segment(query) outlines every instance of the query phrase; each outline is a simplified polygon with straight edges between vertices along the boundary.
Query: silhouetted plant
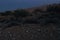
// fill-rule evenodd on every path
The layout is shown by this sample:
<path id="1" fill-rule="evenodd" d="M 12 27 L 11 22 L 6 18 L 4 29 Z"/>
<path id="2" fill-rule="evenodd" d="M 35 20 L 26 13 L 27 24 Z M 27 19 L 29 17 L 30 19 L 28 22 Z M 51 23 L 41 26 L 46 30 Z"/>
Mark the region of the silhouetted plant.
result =
<path id="1" fill-rule="evenodd" d="M 1 11 L 0 15 L 3 16 L 6 14 L 2 12 Z"/>
<path id="2" fill-rule="evenodd" d="M 11 11 L 7 11 L 6 10 L 5 15 L 9 15 L 13 13 Z"/>
<path id="3" fill-rule="evenodd" d="M 36 9 L 32 12 L 34 13 L 41 12 L 41 10 L 40 9 Z"/>
<path id="4" fill-rule="evenodd" d="M 27 19 L 22 23 L 34 24 L 39 24 L 38 19 Z"/>
<path id="5" fill-rule="evenodd" d="M 51 6 L 47 8 L 47 11 L 50 12 L 58 12 L 56 13 L 60 12 L 60 7 L 58 6 Z"/>
<path id="6" fill-rule="evenodd" d="M 24 17 L 29 15 L 29 13 L 24 10 L 15 10 L 14 13 L 15 11 L 15 16 L 19 16 Z"/>
<path id="7" fill-rule="evenodd" d="M 60 20 L 60 16 L 59 16 L 60 14 L 57 13 L 55 14 L 55 13 L 49 13 L 42 16 L 41 17 L 39 17 L 39 22 L 40 22 L 40 25 L 47 25 L 51 23 L 53 24 L 59 24 L 60 22 L 59 20 Z M 47 16 L 46 15 L 47 15 Z M 46 17 L 45 17 L 46 16 Z"/>
<path id="8" fill-rule="evenodd" d="M 9 11 L 5 11 L 7 12 L 1 12 L 0 15 L 2 16 L 6 16 L 11 14 L 13 12 Z"/>
<path id="9" fill-rule="evenodd" d="M 7 11 L 4 13 L 13 13 L 11 11 Z"/>

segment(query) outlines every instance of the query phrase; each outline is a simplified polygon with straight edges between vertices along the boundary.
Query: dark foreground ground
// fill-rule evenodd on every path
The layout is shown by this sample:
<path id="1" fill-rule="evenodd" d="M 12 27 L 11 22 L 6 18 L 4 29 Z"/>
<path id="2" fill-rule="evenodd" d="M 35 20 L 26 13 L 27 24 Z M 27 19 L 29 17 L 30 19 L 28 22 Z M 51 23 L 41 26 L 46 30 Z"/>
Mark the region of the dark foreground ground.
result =
<path id="1" fill-rule="evenodd" d="M 58 7 L 52 8 L 50 6 L 50 10 L 48 7 L 47 11 L 42 11 L 38 9 L 37 9 L 31 13 L 27 12 L 26 13 L 23 9 L 21 12 L 21 10 L 17 11 L 19 10 L 16 10 L 13 12 L 8 11 L 4 13 L 0 13 L 0 40 L 59 40 L 60 36 L 59 33 L 60 35 L 60 30 L 59 32 L 60 28 L 60 10 L 59 12 L 60 9 Z M 58 11 L 57 12 L 57 10 L 58 10 Z"/>

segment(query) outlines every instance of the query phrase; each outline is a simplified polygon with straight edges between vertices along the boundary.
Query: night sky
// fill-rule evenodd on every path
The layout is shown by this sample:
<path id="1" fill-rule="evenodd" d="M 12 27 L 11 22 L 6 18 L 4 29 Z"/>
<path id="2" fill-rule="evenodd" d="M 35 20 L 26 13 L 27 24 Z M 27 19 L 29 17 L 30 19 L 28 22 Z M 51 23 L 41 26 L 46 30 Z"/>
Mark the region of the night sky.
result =
<path id="1" fill-rule="evenodd" d="M 19 8 L 27 8 L 37 6 L 49 4 L 55 3 L 59 3 L 60 1 L 60 0 L 0 0 L 0 11 L 13 10 Z"/>

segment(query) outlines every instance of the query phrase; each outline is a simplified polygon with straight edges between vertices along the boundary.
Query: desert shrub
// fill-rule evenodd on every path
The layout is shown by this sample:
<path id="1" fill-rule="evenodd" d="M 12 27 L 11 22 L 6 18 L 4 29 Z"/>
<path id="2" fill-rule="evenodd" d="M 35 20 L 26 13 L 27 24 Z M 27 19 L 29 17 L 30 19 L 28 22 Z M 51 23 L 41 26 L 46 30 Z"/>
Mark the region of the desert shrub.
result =
<path id="1" fill-rule="evenodd" d="M 1 12 L 0 15 L 2 16 L 6 16 L 11 14 L 13 12 L 9 11 L 5 11 L 7 12 Z"/>
<path id="2" fill-rule="evenodd" d="M 32 12 L 34 13 L 41 12 L 41 10 L 40 9 L 36 9 Z"/>
<path id="3" fill-rule="evenodd" d="M 6 17 L 7 15 L 11 15 L 13 13 L 10 11 L 6 11 L 5 13 Z"/>
<path id="4" fill-rule="evenodd" d="M 42 10 L 39 9 L 35 9 L 36 12 L 40 12 Z"/>
<path id="5" fill-rule="evenodd" d="M 4 13 L 13 13 L 11 11 L 7 11 Z"/>
<path id="6" fill-rule="evenodd" d="M 47 10 L 49 12 L 53 11 L 54 8 L 52 7 L 48 7 Z"/>
<path id="7" fill-rule="evenodd" d="M 29 13 L 24 10 L 15 10 L 14 13 L 15 11 L 15 16 L 19 16 L 23 17 L 28 16 Z"/>
<path id="8" fill-rule="evenodd" d="M 34 24 L 38 24 L 38 22 L 39 24 L 38 19 L 33 19 L 35 18 L 31 19 L 27 19 L 22 23 Z"/>
<path id="9" fill-rule="evenodd" d="M 59 24 L 60 23 L 59 19 L 60 21 L 60 15 L 59 17 L 60 14 L 56 13 L 57 14 L 51 13 L 47 13 L 49 14 L 46 14 L 42 16 L 41 15 L 38 19 L 38 22 L 40 22 L 40 25 L 46 25 L 51 23 L 54 24 Z M 46 15 L 47 15 L 47 16 L 46 17 Z"/>
<path id="10" fill-rule="evenodd" d="M 6 14 L 2 12 L 1 11 L 0 16 L 4 16 Z"/>
<path id="11" fill-rule="evenodd" d="M 50 6 L 52 7 L 48 7 L 47 10 L 49 12 L 60 12 L 60 7 L 58 6 Z"/>
<path id="12" fill-rule="evenodd" d="M 6 16 L 11 14 L 13 12 L 9 11 L 5 11 L 7 12 L 0 12 L 1 17 L 2 16 Z"/>
<path id="13" fill-rule="evenodd" d="M 0 16 L 2 16 L 2 12 L 0 12 Z"/>

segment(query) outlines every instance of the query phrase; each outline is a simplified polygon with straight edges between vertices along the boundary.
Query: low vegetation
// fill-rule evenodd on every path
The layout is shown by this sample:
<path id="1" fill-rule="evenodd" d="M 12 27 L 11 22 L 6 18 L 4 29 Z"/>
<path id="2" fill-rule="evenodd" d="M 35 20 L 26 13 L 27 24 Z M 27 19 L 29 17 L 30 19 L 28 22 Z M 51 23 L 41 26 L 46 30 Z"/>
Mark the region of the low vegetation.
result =
<path id="1" fill-rule="evenodd" d="M 53 5 L 47 7 L 46 11 L 43 11 L 41 9 L 36 9 L 33 11 L 31 13 L 25 10 L 25 9 L 21 9 L 22 10 L 6 11 L 6 12 L 0 12 L 0 28 L 2 28 L 3 31 L 3 33 L 6 29 L 8 29 L 7 31 L 10 31 L 11 30 L 11 34 L 10 34 L 10 32 L 8 32 L 8 34 L 5 33 L 6 35 L 4 36 L 4 33 L 2 34 L 3 36 L 0 36 L 1 38 L 0 38 L 2 40 L 2 39 L 5 40 L 4 38 L 6 38 L 6 40 L 7 40 L 7 37 L 8 39 L 12 39 L 12 38 L 15 40 L 15 39 L 18 40 L 18 39 L 20 40 L 21 39 L 21 40 L 31 40 L 32 39 L 32 40 L 40 40 L 41 39 L 41 40 L 55 40 L 57 34 L 56 34 L 55 29 L 56 28 L 60 26 L 60 5 L 55 5 L 54 7 Z M 14 35 L 13 37 L 11 37 L 11 34 Z M 17 30 L 19 30 L 18 32 Z M 10 37 L 9 34 L 10 34 Z M 16 38 L 13 38 L 16 37 Z M 17 27 L 15 28 L 15 27 Z M 11 28 L 9 29 L 9 28 Z M 6 36 L 6 35 L 8 35 Z M 15 35 L 17 35 L 15 36 Z M 13 31 L 13 32 L 12 32 Z M 1 35 L 1 34 L 0 34 Z M 8 36 L 9 36 L 9 37 Z M 22 38 L 22 39 L 21 39 Z"/>
<path id="2" fill-rule="evenodd" d="M 0 21 L 0 23 L 5 23 L 6 21 L 8 23 L 12 22 L 12 23 L 18 24 L 18 23 L 21 24 L 22 23 L 22 24 L 40 24 L 40 25 L 46 25 L 50 23 L 56 24 L 59 23 L 59 20 L 60 20 L 60 14 L 59 13 L 60 13 L 60 7 L 59 7 L 60 5 L 59 6 L 50 6 L 47 8 L 47 12 L 44 13 L 42 13 L 42 11 L 39 9 L 35 9 L 34 12 L 30 13 L 24 10 L 24 9 L 21 9 L 21 10 L 14 10 L 13 12 L 11 11 L 2 12 L 2 13 L 0 13 L 0 15 L 2 17 L 2 16 L 5 16 L 5 18 L 0 18 L 1 21 Z M 26 18 L 29 17 L 30 15 L 31 19 Z M 8 16 L 11 16 L 11 17 L 8 17 Z M 25 18 L 24 20 L 23 18 Z M 33 15 L 34 14 L 34 15 Z M 8 18 L 7 17 L 8 17 Z M 1 20 L 2 19 L 2 20 Z M 8 22 L 7 21 L 8 21 Z M 16 23 L 15 22 L 16 22 Z M 2 25 L 1 25 L 2 26 Z M 12 25 L 11 26 L 12 26 Z"/>

